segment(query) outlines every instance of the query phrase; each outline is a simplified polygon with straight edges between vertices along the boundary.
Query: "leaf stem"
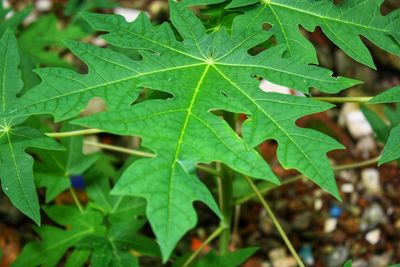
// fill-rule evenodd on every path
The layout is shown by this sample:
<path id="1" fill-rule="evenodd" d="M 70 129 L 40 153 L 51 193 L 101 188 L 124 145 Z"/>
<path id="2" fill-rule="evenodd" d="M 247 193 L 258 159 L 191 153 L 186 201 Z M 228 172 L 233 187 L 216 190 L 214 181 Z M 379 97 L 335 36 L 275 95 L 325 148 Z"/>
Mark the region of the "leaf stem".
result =
<path id="1" fill-rule="evenodd" d="M 65 132 L 46 133 L 47 136 L 53 138 L 60 138 L 73 137 L 86 135 L 90 135 L 104 132 L 103 130 L 97 129 L 83 129 L 85 130 L 80 130 Z"/>
<path id="2" fill-rule="evenodd" d="M 233 210 L 232 204 L 233 200 L 233 180 L 235 176 L 234 172 L 227 166 L 218 163 L 222 171 L 220 173 L 220 178 L 222 185 L 220 189 L 221 199 L 221 211 L 223 215 L 223 224 L 227 226 L 222 232 L 220 236 L 219 243 L 220 254 L 224 255 L 228 253 L 231 239 L 231 230 Z M 226 112 L 223 116 L 225 120 L 230 126 L 232 129 L 236 129 L 236 121 L 235 114 Z"/>
<path id="3" fill-rule="evenodd" d="M 182 266 L 183 267 L 187 267 L 191 264 L 204 248 L 209 244 L 217 237 L 221 234 L 221 233 L 226 227 L 225 225 L 221 224 L 203 243 L 197 248 L 185 262 Z"/>
<path id="4" fill-rule="evenodd" d="M 333 166 L 333 170 L 336 171 L 358 168 L 368 166 L 379 162 L 381 156 L 379 156 L 365 161 L 348 164 Z M 261 188 L 257 187 L 260 193 L 263 195 L 267 194 L 270 191 L 280 186 L 289 184 L 305 178 L 307 178 L 303 175 L 301 174 L 290 178 L 284 179 L 280 185 L 272 186 L 266 186 Z M 233 205 L 239 205 L 244 203 L 256 197 L 257 196 L 255 193 L 251 193 L 241 198 L 236 200 Z"/>
<path id="5" fill-rule="evenodd" d="M 69 190 L 75 203 L 79 210 L 82 215 L 84 213 L 84 211 L 80 202 L 73 187 L 69 187 L 71 188 Z"/>
<path id="6" fill-rule="evenodd" d="M 87 145 L 92 146 L 104 149 L 106 150 L 118 152 L 141 157 L 150 158 L 155 157 L 156 155 L 152 153 L 138 150 L 130 149 L 118 146 L 111 145 L 97 142 L 89 141 L 84 140 L 84 144 Z M 214 175 L 219 175 L 220 173 L 216 170 L 212 168 L 202 165 L 197 165 L 197 169 L 201 170 L 207 173 Z"/>
<path id="7" fill-rule="evenodd" d="M 233 175 L 232 177 L 233 172 L 226 166 L 222 166 L 222 174 L 220 178 L 221 182 L 221 188 L 220 192 L 221 196 L 221 211 L 223 215 L 223 224 L 226 226 L 220 236 L 219 245 L 221 255 L 227 254 L 229 252 L 229 248 L 231 236 L 231 226 L 233 210 L 232 204 L 233 194 L 233 182 L 232 184 Z"/>
<path id="8" fill-rule="evenodd" d="M 89 141 L 85 140 L 84 143 L 85 145 L 97 147 L 102 149 L 106 149 L 106 150 L 118 152 L 126 154 L 133 155 L 141 157 L 150 158 L 155 157 L 155 154 L 138 150 L 130 149 L 118 146 L 111 145 L 97 142 Z"/>
<path id="9" fill-rule="evenodd" d="M 273 222 L 278 231 L 285 243 L 291 253 L 297 262 L 300 267 L 305 267 L 305 266 L 301 259 L 294 248 L 286 234 L 280 223 L 273 212 L 270 207 L 261 194 L 256 186 L 253 182 L 250 177 L 246 176 L 245 177 L 245 178 L 256 194 L 264 208 Z"/>
<path id="10" fill-rule="evenodd" d="M 374 97 L 311 97 L 311 99 L 327 102 L 332 103 L 365 103 L 372 99 Z"/>

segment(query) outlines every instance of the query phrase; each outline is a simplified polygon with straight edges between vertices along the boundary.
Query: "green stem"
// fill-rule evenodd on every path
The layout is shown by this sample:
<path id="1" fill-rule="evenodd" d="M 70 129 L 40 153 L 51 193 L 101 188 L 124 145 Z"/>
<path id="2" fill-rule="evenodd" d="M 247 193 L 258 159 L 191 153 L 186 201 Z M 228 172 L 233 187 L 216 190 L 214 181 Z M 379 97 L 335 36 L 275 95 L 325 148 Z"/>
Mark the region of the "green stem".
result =
<path id="1" fill-rule="evenodd" d="M 84 141 L 84 144 L 87 145 L 96 147 L 108 150 L 137 156 L 141 157 L 150 158 L 155 157 L 155 154 L 138 150 L 124 148 L 124 147 L 117 146 L 101 143 L 89 141 Z M 207 173 L 214 175 L 219 175 L 220 173 L 216 170 L 212 168 L 202 165 L 197 165 L 197 169 L 201 170 Z"/>
<path id="2" fill-rule="evenodd" d="M 304 176 L 302 175 L 296 175 L 296 176 L 283 180 L 280 185 L 272 185 L 274 186 L 269 185 L 262 187 L 257 187 L 261 194 L 264 195 L 268 193 L 270 191 L 278 187 L 295 182 L 304 178 Z M 238 199 L 235 201 L 234 205 L 240 205 L 256 197 L 256 193 L 252 193 L 248 195 Z"/>
<path id="3" fill-rule="evenodd" d="M 48 136 L 52 138 L 60 138 L 73 137 L 86 135 L 90 135 L 104 132 L 104 131 L 97 129 L 84 129 L 86 130 L 81 130 L 65 132 L 47 133 L 45 134 Z"/>
<path id="4" fill-rule="evenodd" d="M 372 99 L 374 97 L 311 97 L 311 99 L 327 102 L 332 103 L 365 103 Z"/>
<path id="5" fill-rule="evenodd" d="M 379 156 L 365 161 L 348 164 L 333 166 L 333 170 L 335 171 L 339 171 L 343 170 L 352 169 L 363 167 L 378 163 L 381 157 L 382 156 Z M 289 184 L 305 178 L 307 178 L 305 176 L 300 174 L 290 178 L 284 180 L 280 185 L 272 186 L 269 185 L 261 188 L 257 187 L 260 193 L 263 195 L 267 194 L 270 191 L 280 186 Z M 239 205 L 244 203 L 258 196 L 254 193 L 252 193 L 239 199 L 235 201 L 234 205 Z"/>
<path id="6" fill-rule="evenodd" d="M 365 161 L 348 164 L 341 165 L 335 166 L 332 168 L 336 171 L 340 171 L 342 170 L 353 169 L 363 167 L 378 163 L 381 157 L 382 156 L 378 156 L 378 157 L 373 158 Z"/>
<path id="7" fill-rule="evenodd" d="M 221 232 L 227 227 L 224 225 L 220 225 L 202 244 L 197 248 L 185 262 L 182 266 L 183 267 L 187 267 L 191 264 L 204 248 L 209 244 L 217 237 L 221 234 Z"/>
<path id="8" fill-rule="evenodd" d="M 233 200 L 233 185 L 234 173 L 229 167 L 220 165 L 222 169 L 221 175 L 220 179 L 222 184 L 220 189 L 221 199 L 221 211 L 223 215 L 223 223 L 226 227 L 223 231 L 220 236 L 219 242 L 220 254 L 223 255 L 229 253 L 229 247 L 231 239 L 231 229 L 233 210 L 232 204 Z M 231 128 L 235 131 L 236 127 L 236 121 L 235 114 L 231 113 L 225 113 L 224 116 L 225 121 L 229 124 Z"/>
<path id="9" fill-rule="evenodd" d="M 229 252 L 229 248 L 231 237 L 231 226 L 233 210 L 232 204 L 233 196 L 233 172 L 228 167 L 224 166 L 222 168 L 222 176 L 220 179 L 222 183 L 221 190 L 221 211 L 223 215 L 223 225 L 225 225 L 225 229 L 223 231 L 220 236 L 219 242 L 220 252 L 221 255 L 227 254 Z"/>
<path id="10" fill-rule="evenodd" d="M 152 153 L 145 152 L 137 150 L 131 149 L 129 149 L 122 147 L 112 145 L 101 143 L 89 141 L 84 141 L 84 144 L 87 145 L 96 147 L 107 150 L 112 151 L 123 153 L 137 156 L 142 157 L 151 158 L 156 156 Z"/>
<path id="11" fill-rule="evenodd" d="M 270 207 L 261 194 L 256 186 L 253 182 L 249 177 L 245 176 L 245 178 L 256 194 L 262 205 L 266 211 L 273 222 L 278 231 L 285 243 L 291 253 L 297 262 L 300 267 L 305 267 L 305 266 L 301 259 L 294 248 L 286 234 L 280 223 L 273 212 Z"/>
<path id="12" fill-rule="evenodd" d="M 83 215 L 84 211 L 80 202 L 76 194 L 75 190 L 74 190 L 71 186 L 70 189 L 69 189 L 73 199 L 81 214 L 82 213 Z"/>

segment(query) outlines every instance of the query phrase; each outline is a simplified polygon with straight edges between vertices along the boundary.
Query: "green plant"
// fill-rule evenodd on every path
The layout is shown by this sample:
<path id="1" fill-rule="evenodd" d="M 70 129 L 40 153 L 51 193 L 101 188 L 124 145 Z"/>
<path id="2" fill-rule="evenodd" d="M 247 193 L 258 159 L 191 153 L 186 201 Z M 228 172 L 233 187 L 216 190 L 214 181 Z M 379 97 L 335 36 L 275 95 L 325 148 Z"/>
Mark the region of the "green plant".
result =
<path id="1" fill-rule="evenodd" d="M 255 149 L 263 141 L 273 139 L 278 142 L 277 156 L 283 167 L 297 170 L 335 198 L 341 199 L 334 177 L 334 170 L 326 155 L 328 151 L 344 148 L 336 140 L 312 129 L 297 127 L 296 122 L 300 117 L 334 108 L 329 102 L 365 102 L 370 99 L 324 98 L 314 97 L 311 88 L 332 95 L 361 82 L 343 77 L 332 77 L 332 71 L 318 67 L 315 50 L 309 41 L 300 34 L 297 24 L 311 31 L 319 25 L 328 37 L 353 59 L 374 68 L 371 55 L 359 38 L 361 34 L 388 52 L 400 55 L 400 37 L 396 31 L 400 26 L 400 18 L 398 10 L 381 17 L 379 10 L 381 1 L 361 1 L 346 0 L 338 6 L 324 0 L 317 5 L 311 1 L 270 0 L 266 1 L 238 0 L 226 3 L 222 12 L 231 19 L 211 21 L 212 29 L 206 29 L 201 20 L 186 6 L 204 4 L 225 4 L 223 0 L 187 0 L 179 3 L 170 0 L 171 23 L 154 26 L 143 13 L 132 23 L 127 23 L 121 16 L 83 13 L 82 17 L 97 31 L 108 32 L 102 37 L 113 46 L 138 50 L 141 60 L 134 60 L 118 52 L 73 41 L 65 42 L 68 48 L 89 67 L 88 74 L 79 74 L 69 69 L 51 68 L 35 70 L 43 82 L 17 98 L 22 86 L 16 40 L 11 30 L 5 31 L 0 43 L 2 82 L 2 100 L 0 118 L 0 174 L 3 190 L 15 206 L 40 225 L 40 208 L 33 177 L 37 187 L 46 187 L 46 202 L 50 202 L 60 193 L 69 189 L 77 207 L 45 205 L 43 209 L 47 217 L 62 227 L 42 226 L 36 230 L 43 240 L 27 244 L 14 266 L 39 265 L 55 266 L 68 251 L 67 266 L 81 266 L 90 258 L 93 266 L 138 266 L 138 261 L 128 250 L 134 250 L 144 255 L 156 257 L 161 253 L 162 261 L 176 260 L 176 266 L 188 266 L 194 263 L 199 251 L 177 260 L 171 253 L 184 234 L 196 225 L 197 217 L 192 202 L 200 201 L 207 205 L 222 222 L 207 242 L 220 237 L 220 257 L 210 253 L 193 266 L 200 266 L 219 261 L 221 266 L 237 266 L 253 253 L 254 249 L 242 250 L 228 256 L 234 202 L 234 182 L 243 178 L 268 212 L 300 266 L 304 266 L 261 192 L 278 186 L 280 181 Z M 121 174 L 116 173 L 110 159 L 100 155 L 82 156 L 82 135 L 103 132 L 126 136 L 140 136 L 143 140 L 143 151 L 132 150 L 96 143 L 91 145 L 135 155 L 131 161 L 127 161 Z M 57 123 L 63 124 L 61 132 L 49 133 L 28 127 L 35 124 L 27 117 L 51 113 Z M 259 77 L 301 91 L 306 97 L 261 92 L 259 88 Z M 380 164 L 399 158 L 399 124 L 391 131 Z M 104 98 L 108 111 L 83 118 L 75 119 L 93 97 Z M 85 178 L 89 204 L 82 204 L 69 180 L 69 176 L 82 174 Z M 371 100 L 371 104 L 400 101 L 397 87 Z M 137 234 L 147 220 L 158 242 Z M 218 204 L 209 188 L 215 180 L 218 193 Z M 238 114 L 244 114 L 248 117 L 238 131 Z M 163 92 L 162 96 L 144 95 L 149 89 Z M 366 12 L 373 14 L 372 18 L 356 17 Z M 263 23 L 273 24 L 269 31 L 262 28 Z M 255 49 L 260 43 L 265 50 L 259 52 Z M 51 139 L 69 138 L 59 143 Z M 198 173 L 207 176 L 203 183 Z M 37 159 L 34 168 L 31 154 Z M 256 185 L 255 180 L 265 180 Z"/>

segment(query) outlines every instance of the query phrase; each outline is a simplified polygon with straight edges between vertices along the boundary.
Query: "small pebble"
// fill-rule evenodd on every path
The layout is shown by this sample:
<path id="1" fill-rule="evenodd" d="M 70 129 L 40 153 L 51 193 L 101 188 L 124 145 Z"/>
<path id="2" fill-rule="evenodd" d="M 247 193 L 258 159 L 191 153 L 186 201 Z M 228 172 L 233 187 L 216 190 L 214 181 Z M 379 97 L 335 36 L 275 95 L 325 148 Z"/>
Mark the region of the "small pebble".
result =
<path id="1" fill-rule="evenodd" d="M 118 7 L 114 9 L 114 13 L 123 16 L 127 22 L 131 22 L 133 21 L 139 16 L 140 12 L 139 10 L 127 8 Z"/>
<path id="2" fill-rule="evenodd" d="M 365 117 L 361 110 L 352 110 L 345 114 L 345 122 L 350 133 L 355 139 L 360 139 L 365 136 L 372 135 L 373 131 L 371 126 Z"/>
<path id="3" fill-rule="evenodd" d="M 314 203 L 314 208 L 317 212 L 318 211 L 321 209 L 323 205 L 323 201 L 319 198 L 317 198 Z"/>
<path id="4" fill-rule="evenodd" d="M 259 87 L 262 91 L 267 92 L 274 92 L 284 94 L 289 94 L 290 96 L 291 92 L 290 89 L 287 87 L 272 83 L 265 79 L 262 79 Z"/>
<path id="5" fill-rule="evenodd" d="M 330 217 L 336 218 L 340 217 L 340 216 L 342 213 L 342 208 L 337 205 L 333 205 L 330 209 L 329 211 L 330 215 Z"/>
<path id="6" fill-rule="evenodd" d="M 361 230 L 364 231 L 366 230 L 375 228 L 378 224 L 385 222 L 388 220 L 386 215 L 384 212 L 383 208 L 377 203 L 373 203 L 373 204 L 365 209 L 361 219 Z"/>
<path id="7" fill-rule="evenodd" d="M 375 139 L 370 135 L 368 136 L 363 137 L 357 142 L 355 150 L 358 151 L 363 158 L 369 158 L 372 152 L 376 151 L 377 147 L 377 143 Z"/>
<path id="8" fill-rule="evenodd" d="M 341 267 L 348 258 L 348 255 L 349 253 L 346 247 L 344 246 L 338 246 L 331 252 L 327 259 L 327 265 L 330 267 Z"/>
<path id="9" fill-rule="evenodd" d="M 370 244 L 374 245 L 378 243 L 380 239 L 381 234 L 381 230 L 380 229 L 376 229 L 371 231 L 370 231 L 366 234 L 365 238 Z"/>
<path id="10" fill-rule="evenodd" d="M 380 195 L 382 190 L 381 191 L 381 186 L 379 176 L 380 178 L 379 172 L 377 169 L 373 168 L 367 168 L 369 169 L 364 169 L 361 174 L 362 182 L 362 184 L 368 195 Z"/>
<path id="11" fill-rule="evenodd" d="M 324 233 L 330 233 L 334 231 L 337 227 L 338 221 L 336 218 L 328 218 L 325 222 L 324 229 Z"/>
<path id="12" fill-rule="evenodd" d="M 299 256 L 301 257 L 305 264 L 310 265 L 314 265 L 315 260 L 313 254 L 312 247 L 309 245 L 305 245 L 300 248 Z"/>
<path id="13" fill-rule="evenodd" d="M 289 257 L 281 258 L 274 261 L 273 262 L 273 267 L 284 267 L 282 266 L 289 267 L 294 267 L 298 266 L 296 260 L 292 257 L 291 256 Z"/>
<path id="14" fill-rule="evenodd" d="M 51 10 L 52 6 L 52 1 L 50 0 L 37 0 L 35 4 L 36 8 L 39 12 L 42 12 Z"/>
<path id="15" fill-rule="evenodd" d="M 350 183 L 344 183 L 343 185 L 342 183 L 341 190 L 344 193 L 350 193 L 354 192 L 354 185 Z"/>

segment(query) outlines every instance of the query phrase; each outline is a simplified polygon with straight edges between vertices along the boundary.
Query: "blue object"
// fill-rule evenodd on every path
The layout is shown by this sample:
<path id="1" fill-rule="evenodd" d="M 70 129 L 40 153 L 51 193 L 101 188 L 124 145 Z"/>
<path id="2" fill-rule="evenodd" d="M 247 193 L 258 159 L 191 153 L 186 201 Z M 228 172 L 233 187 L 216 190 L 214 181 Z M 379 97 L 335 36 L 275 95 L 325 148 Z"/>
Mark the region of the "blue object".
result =
<path id="1" fill-rule="evenodd" d="M 299 254 L 299 255 L 302 259 L 306 265 L 314 265 L 315 261 L 313 256 L 312 247 L 309 245 L 306 245 L 302 246 L 300 251 Z"/>
<path id="2" fill-rule="evenodd" d="M 70 180 L 73 188 L 78 189 L 85 189 L 85 184 L 84 179 L 82 175 L 72 175 L 71 177 L 70 175 Z"/>
<path id="3" fill-rule="evenodd" d="M 337 205 L 333 205 L 330 209 L 329 214 L 330 212 L 330 217 L 336 218 L 340 217 L 340 216 L 342 213 L 342 208 Z"/>

